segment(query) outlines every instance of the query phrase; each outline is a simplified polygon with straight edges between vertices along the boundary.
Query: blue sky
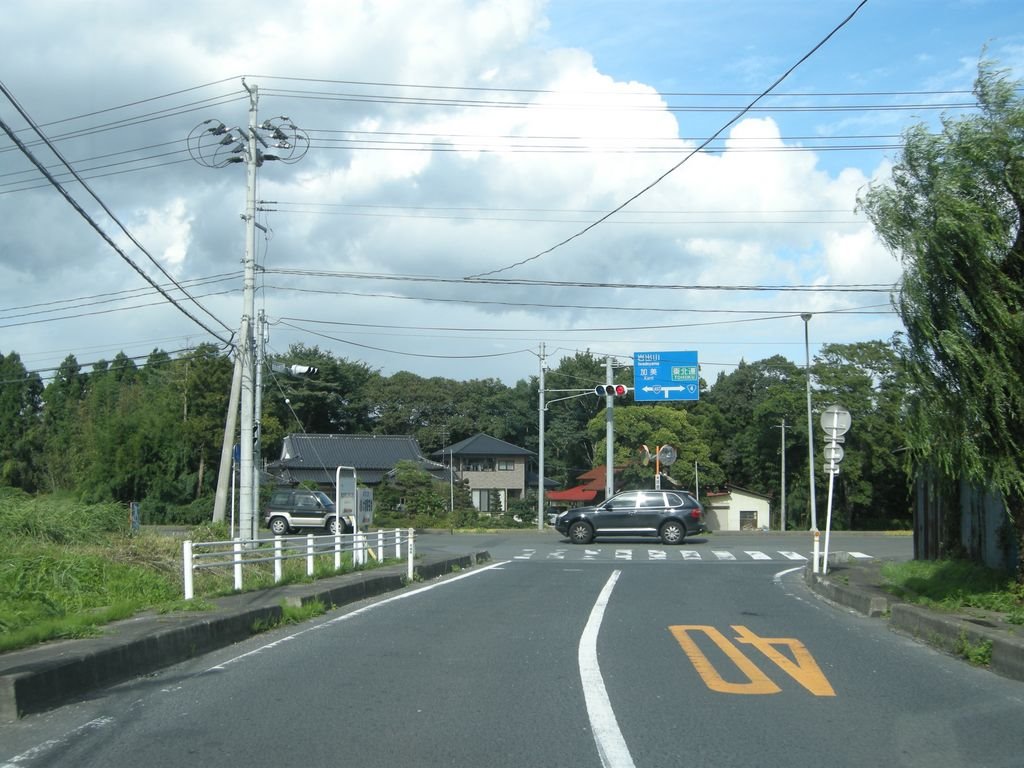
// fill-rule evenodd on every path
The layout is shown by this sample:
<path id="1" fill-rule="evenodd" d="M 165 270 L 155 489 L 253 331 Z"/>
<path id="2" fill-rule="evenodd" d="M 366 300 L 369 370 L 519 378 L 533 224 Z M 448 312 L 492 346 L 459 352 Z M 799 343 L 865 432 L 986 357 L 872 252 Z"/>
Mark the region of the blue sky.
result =
<path id="1" fill-rule="evenodd" d="M 552 363 L 581 349 L 627 362 L 634 351 L 698 350 L 705 379 L 777 353 L 803 363 L 803 312 L 813 312 L 811 346 L 888 338 L 900 328 L 883 289 L 899 279 L 899 266 L 853 207 L 869 182 L 884 180 L 906 126 L 962 114 L 982 49 L 1019 78 L 1024 76 L 1024 4 L 1017 1 L 870 0 L 840 31 L 706 152 L 693 156 L 629 206 L 579 237 L 572 236 L 641 191 L 729 121 L 858 6 L 853 0 L 544 2 L 537 0 L 248 4 L 244 22 L 234 9 L 188 0 L 164 7 L 119 0 L 87 3 L 15 0 L 0 22 L 6 57 L 3 83 L 149 254 L 116 236 L 140 267 L 160 279 L 154 261 L 198 292 L 205 307 L 229 329 L 239 322 L 245 181 L 240 165 L 212 171 L 188 160 L 184 137 L 205 119 L 244 124 L 246 103 L 241 77 L 260 88 L 260 117 L 286 115 L 310 133 L 311 151 L 296 165 L 268 164 L 260 170 L 259 306 L 271 320 L 271 352 L 301 341 L 389 373 L 516 381 L 537 374 L 542 341 Z M 44 376 L 69 353 L 86 365 L 119 352 L 142 357 L 155 347 L 174 351 L 211 337 L 154 293 L 3 138 L 0 148 L 0 353 L 15 351 Z M 95 200 L 71 182 L 67 189 L 109 231 L 117 229 Z M 0 117 L 24 138 L 33 139 L 23 116 L 2 100 Z M 767 287 L 868 285 L 881 291 L 776 291 Z M 497 270 L 498 283 L 465 282 L 462 278 Z M 37 140 L 28 142 L 47 166 L 57 161 Z"/>

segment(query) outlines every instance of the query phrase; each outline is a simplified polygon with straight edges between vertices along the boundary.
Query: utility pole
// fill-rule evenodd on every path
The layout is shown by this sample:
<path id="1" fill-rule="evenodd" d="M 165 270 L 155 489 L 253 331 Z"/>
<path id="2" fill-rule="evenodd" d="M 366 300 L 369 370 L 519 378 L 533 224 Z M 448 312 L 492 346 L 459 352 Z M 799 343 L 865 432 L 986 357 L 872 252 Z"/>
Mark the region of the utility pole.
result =
<path id="1" fill-rule="evenodd" d="M 539 436 L 537 522 L 538 531 L 543 531 L 544 526 L 545 468 L 545 372 L 546 367 L 545 344 L 541 341 L 540 346 L 539 393 L 538 401 L 539 405 Z"/>
<path id="2" fill-rule="evenodd" d="M 606 479 L 605 498 L 607 499 L 614 495 L 614 423 L 613 419 L 614 395 L 610 393 L 606 395 Z M 606 386 L 610 387 L 613 383 L 612 357 L 606 356 Z"/>
<path id="3" fill-rule="evenodd" d="M 780 531 L 786 531 L 786 487 L 785 436 L 786 424 L 784 416 L 782 423 L 774 428 L 781 428 L 781 445 L 780 449 L 781 463 L 781 496 L 780 519 Z"/>
<path id="4" fill-rule="evenodd" d="M 309 137 L 283 116 L 258 123 L 258 88 L 247 84 L 243 77 L 242 84 L 249 96 L 248 128 L 229 128 L 217 121 L 208 120 L 193 128 L 187 140 L 187 148 L 193 160 L 207 167 L 221 168 L 234 163 L 246 163 L 246 208 L 242 218 L 245 223 L 245 249 L 243 263 L 243 306 L 236 352 L 240 377 L 240 431 L 239 536 L 249 542 L 257 538 L 258 468 L 256 464 L 258 432 L 256 411 L 255 288 L 255 241 L 257 202 L 257 169 L 267 160 L 280 160 L 287 163 L 297 162 L 309 149 Z M 272 154 L 261 151 L 271 147 L 264 133 L 274 142 L 273 147 L 283 152 Z M 231 445 L 225 429 L 225 442 Z M 219 479 L 218 496 L 222 493 Z M 222 446 L 222 464 L 225 451 Z"/>

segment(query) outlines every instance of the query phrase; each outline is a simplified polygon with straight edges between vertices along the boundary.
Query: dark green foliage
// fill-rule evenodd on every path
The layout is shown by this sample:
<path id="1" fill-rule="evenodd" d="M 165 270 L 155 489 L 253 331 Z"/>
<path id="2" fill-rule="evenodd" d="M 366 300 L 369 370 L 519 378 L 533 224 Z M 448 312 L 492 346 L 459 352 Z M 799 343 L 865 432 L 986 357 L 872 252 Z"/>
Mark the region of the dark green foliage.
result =
<path id="1" fill-rule="evenodd" d="M 1024 545 L 1024 396 L 1024 208 L 1024 103 L 1018 85 L 986 63 L 981 63 L 975 87 L 981 114 L 944 119 L 942 133 L 932 134 L 922 125 L 908 131 L 890 182 L 872 187 L 860 202 L 884 242 L 903 263 L 904 275 L 896 305 L 907 331 L 900 351 L 906 360 L 913 396 L 908 408 L 908 456 L 917 469 L 930 466 L 948 478 L 961 478 L 1001 492 Z M 1024 580 L 1024 560 L 1019 576 Z"/>

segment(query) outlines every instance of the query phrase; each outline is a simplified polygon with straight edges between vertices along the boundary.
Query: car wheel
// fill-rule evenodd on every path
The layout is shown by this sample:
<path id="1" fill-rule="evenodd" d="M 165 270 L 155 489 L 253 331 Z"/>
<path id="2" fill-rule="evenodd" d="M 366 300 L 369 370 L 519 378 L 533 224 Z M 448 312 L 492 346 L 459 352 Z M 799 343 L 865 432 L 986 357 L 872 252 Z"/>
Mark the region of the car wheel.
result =
<path id="1" fill-rule="evenodd" d="M 568 528 L 568 538 L 575 544 L 589 544 L 593 539 L 593 530 L 587 522 L 581 521 L 576 521 Z"/>
<path id="2" fill-rule="evenodd" d="M 339 532 L 338 522 L 338 518 L 336 517 L 330 519 L 327 525 L 327 529 L 330 534 L 345 533 L 346 531 L 344 525 Z"/>
<path id="3" fill-rule="evenodd" d="M 679 521 L 670 520 L 663 524 L 660 530 L 660 538 L 663 544 L 668 545 L 677 545 L 683 543 L 686 534 L 685 527 Z"/>
<path id="4" fill-rule="evenodd" d="M 274 517 L 270 520 L 269 527 L 271 532 L 275 535 L 279 536 L 289 534 L 289 526 L 285 518 L 279 517 Z"/>

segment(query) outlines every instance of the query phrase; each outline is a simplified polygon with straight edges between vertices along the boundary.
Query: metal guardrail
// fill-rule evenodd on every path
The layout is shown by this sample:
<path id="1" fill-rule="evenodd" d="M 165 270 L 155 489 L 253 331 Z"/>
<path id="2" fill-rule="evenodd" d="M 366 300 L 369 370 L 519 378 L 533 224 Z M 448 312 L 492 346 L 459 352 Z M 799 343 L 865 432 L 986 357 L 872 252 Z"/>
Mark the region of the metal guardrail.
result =
<path id="1" fill-rule="evenodd" d="M 282 581 L 282 565 L 284 560 L 306 558 L 306 574 L 313 577 L 315 557 L 333 553 L 335 572 L 342 568 L 342 553 L 351 551 L 353 567 L 365 566 L 370 556 L 379 561 L 386 559 L 386 552 L 393 547 L 395 559 L 402 559 L 404 546 L 408 580 L 412 582 L 415 551 L 415 529 L 398 529 L 346 534 L 308 535 L 304 537 L 274 537 L 272 549 L 261 546 L 262 542 L 243 541 L 239 538 L 223 541 L 199 542 L 183 541 L 183 554 L 184 598 L 190 601 L 194 596 L 194 572 L 198 570 L 232 566 L 234 573 L 234 590 L 243 590 L 243 566 L 274 562 L 274 584 Z"/>

